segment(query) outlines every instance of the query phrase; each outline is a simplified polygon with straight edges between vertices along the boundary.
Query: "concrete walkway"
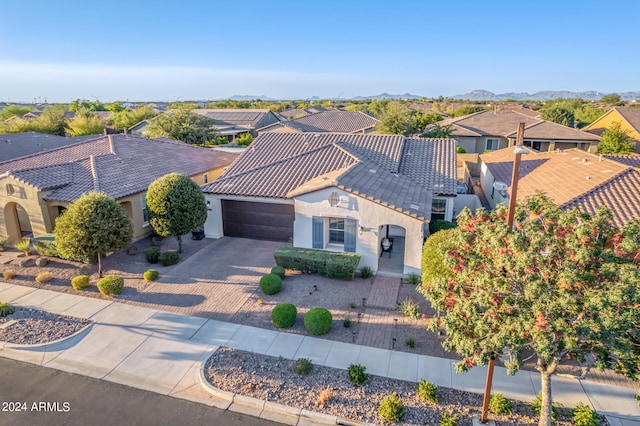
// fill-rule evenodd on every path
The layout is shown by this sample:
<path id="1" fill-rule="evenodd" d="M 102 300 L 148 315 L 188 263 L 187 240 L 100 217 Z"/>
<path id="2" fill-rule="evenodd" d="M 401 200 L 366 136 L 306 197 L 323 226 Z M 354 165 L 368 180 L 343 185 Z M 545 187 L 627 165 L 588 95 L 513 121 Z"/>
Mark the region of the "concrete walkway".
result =
<path id="1" fill-rule="evenodd" d="M 205 390 L 198 380 L 202 364 L 219 346 L 223 346 L 292 359 L 303 357 L 310 358 L 315 364 L 344 369 L 351 363 L 363 364 L 370 374 L 416 382 L 424 378 L 440 386 L 482 393 L 486 373 L 485 368 L 478 367 L 465 374 L 456 374 L 452 360 L 369 347 L 274 331 L 198 317 L 188 316 L 132 305 L 14 285 L 0 282 L 0 300 L 22 306 L 30 306 L 56 313 L 91 319 L 94 323 L 87 331 L 65 341 L 33 348 L 4 344 L 0 348 L 0 356 L 11 358 L 211 405 L 220 406 L 221 402 Z M 593 382 L 555 376 L 552 381 L 554 400 L 570 407 L 579 402 L 589 403 L 599 412 L 606 415 L 611 425 L 640 425 L 640 409 L 634 400 L 635 390 Z M 496 367 L 493 391 L 518 400 L 531 401 L 539 391 L 540 382 L 538 373 L 522 371 L 513 377 L 507 376 L 503 368 Z M 270 418 L 266 409 L 258 411 L 261 417 Z M 233 411 L 235 405 L 223 405 Z"/>

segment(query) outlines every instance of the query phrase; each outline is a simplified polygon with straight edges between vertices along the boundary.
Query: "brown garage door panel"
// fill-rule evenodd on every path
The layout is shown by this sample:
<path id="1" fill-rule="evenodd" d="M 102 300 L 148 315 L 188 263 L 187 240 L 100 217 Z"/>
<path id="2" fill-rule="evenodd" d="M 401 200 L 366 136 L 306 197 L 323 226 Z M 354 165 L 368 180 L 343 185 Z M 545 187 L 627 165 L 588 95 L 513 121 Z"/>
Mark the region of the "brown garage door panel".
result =
<path id="1" fill-rule="evenodd" d="M 283 241 L 290 241 L 293 237 L 294 206 L 287 204 L 264 203 L 229 200 L 222 200 L 223 225 L 224 235 L 228 236 Z"/>

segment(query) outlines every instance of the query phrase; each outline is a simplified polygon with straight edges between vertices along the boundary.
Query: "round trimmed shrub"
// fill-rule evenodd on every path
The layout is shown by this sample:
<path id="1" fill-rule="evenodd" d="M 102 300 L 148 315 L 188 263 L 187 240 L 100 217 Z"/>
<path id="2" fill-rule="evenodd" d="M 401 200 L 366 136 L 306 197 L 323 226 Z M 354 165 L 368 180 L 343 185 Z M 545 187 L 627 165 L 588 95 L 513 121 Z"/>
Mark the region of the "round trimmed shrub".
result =
<path id="1" fill-rule="evenodd" d="M 158 263 L 160 256 L 161 252 L 159 247 L 150 247 L 144 251 L 144 256 L 147 262 L 151 264 L 153 264 Z"/>
<path id="2" fill-rule="evenodd" d="M 72 278 L 71 283 L 72 287 L 76 290 L 82 290 L 86 288 L 90 285 L 90 277 L 86 275 L 80 275 Z"/>
<path id="3" fill-rule="evenodd" d="M 297 315 L 297 309 L 294 304 L 288 303 L 281 303 L 274 307 L 271 314 L 272 321 L 275 326 L 279 328 L 290 328 L 295 322 Z"/>
<path id="4" fill-rule="evenodd" d="M 159 262 L 164 266 L 168 266 L 176 264 L 179 262 L 179 255 L 177 252 L 171 251 L 170 252 L 166 252 L 162 253 L 159 257 Z"/>
<path id="5" fill-rule="evenodd" d="M 124 286 L 124 280 L 121 276 L 117 275 L 111 275 L 103 278 L 99 280 L 97 286 L 100 292 L 104 295 L 108 296 L 117 295 L 121 293 Z"/>
<path id="6" fill-rule="evenodd" d="M 273 266 L 275 267 L 271 268 L 271 274 L 273 274 L 277 275 L 282 279 L 286 278 L 285 277 L 285 268 L 281 266 Z"/>
<path id="7" fill-rule="evenodd" d="M 326 308 L 320 307 L 314 307 L 307 312 L 304 318 L 304 324 L 307 331 L 315 335 L 321 335 L 325 334 L 330 331 L 332 324 L 332 314 Z"/>
<path id="8" fill-rule="evenodd" d="M 263 276 L 260 280 L 259 286 L 265 295 L 272 295 L 277 293 L 281 291 L 282 285 L 282 279 L 280 276 L 273 274 L 268 274 Z"/>
<path id="9" fill-rule="evenodd" d="M 158 271 L 154 269 L 150 269 L 146 271 L 145 271 L 143 275 L 145 281 L 155 281 L 157 278 L 158 280 L 159 275 Z"/>

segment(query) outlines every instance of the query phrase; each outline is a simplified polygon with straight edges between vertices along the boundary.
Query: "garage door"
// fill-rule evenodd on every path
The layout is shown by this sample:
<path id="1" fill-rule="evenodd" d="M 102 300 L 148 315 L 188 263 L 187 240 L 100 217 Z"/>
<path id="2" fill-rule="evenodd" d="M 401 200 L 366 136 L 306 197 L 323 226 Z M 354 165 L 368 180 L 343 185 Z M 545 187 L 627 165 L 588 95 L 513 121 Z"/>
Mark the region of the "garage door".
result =
<path id="1" fill-rule="evenodd" d="M 252 202 L 229 200 L 222 200 L 223 231 L 225 236 L 282 241 L 293 241 L 294 206 L 290 204 L 281 204 Z"/>

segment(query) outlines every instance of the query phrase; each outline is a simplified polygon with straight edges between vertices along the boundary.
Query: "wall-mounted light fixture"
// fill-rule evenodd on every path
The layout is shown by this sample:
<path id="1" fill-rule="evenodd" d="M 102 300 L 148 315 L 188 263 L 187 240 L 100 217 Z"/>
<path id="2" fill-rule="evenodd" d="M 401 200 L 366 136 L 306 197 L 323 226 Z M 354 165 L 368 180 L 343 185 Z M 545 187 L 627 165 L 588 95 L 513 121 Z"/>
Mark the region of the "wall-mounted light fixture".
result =
<path id="1" fill-rule="evenodd" d="M 364 229 L 363 225 L 362 227 L 361 225 L 359 229 L 359 234 L 362 235 L 363 235 Z"/>
<path id="2" fill-rule="evenodd" d="M 328 199 L 330 206 L 335 207 L 340 203 L 340 197 L 338 193 L 337 192 L 333 192 L 329 195 Z"/>
<path id="3" fill-rule="evenodd" d="M 212 210 L 211 206 L 211 202 L 210 201 L 206 201 L 206 207 L 208 211 L 211 211 Z"/>

